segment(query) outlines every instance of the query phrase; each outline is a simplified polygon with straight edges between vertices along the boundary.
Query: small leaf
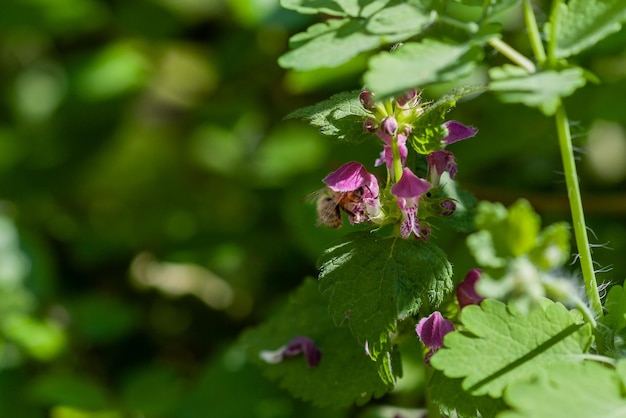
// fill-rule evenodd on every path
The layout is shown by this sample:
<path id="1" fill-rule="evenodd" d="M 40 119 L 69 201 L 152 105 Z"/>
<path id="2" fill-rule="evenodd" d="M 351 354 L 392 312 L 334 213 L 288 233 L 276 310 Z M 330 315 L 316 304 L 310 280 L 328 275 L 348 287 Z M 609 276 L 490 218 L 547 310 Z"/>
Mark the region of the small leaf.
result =
<path id="1" fill-rule="evenodd" d="M 481 50 L 468 44 L 455 44 L 443 42 L 433 39 L 425 39 L 419 43 L 409 42 L 392 52 L 383 52 L 371 58 L 369 68 L 364 77 L 366 85 L 380 97 L 392 96 L 415 87 L 423 87 L 430 84 L 454 80 L 469 75 L 475 67 L 482 54 Z"/>
<path id="2" fill-rule="evenodd" d="M 599 41 L 611 34 L 619 31 L 626 20 L 626 9 L 623 0 L 570 0 L 567 4 L 559 3 L 558 15 L 556 39 L 551 41 L 556 43 L 555 54 L 556 58 L 565 58 L 574 55 L 594 45 Z M 551 37 L 551 26 L 546 24 L 546 36 Z"/>
<path id="3" fill-rule="evenodd" d="M 515 410 L 503 413 L 498 418 L 530 418 L 539 417 L 562 418 L 617 417 L 622 417 L 626 408 L 626 400 L 623 394 L 619 377 L 615 371 L 596 363 L 557 364 L 547 370 L 546 375 L 533 381 L 513 383 L 508 389 L 505 396 L 505 402 Z"/>
<path id="4" fill-rule="evenodd" d="M 598 320 L 603 326 L 596 328 L 597 340 L 598 348 L 601 353 L 616 358 L 624 358 L 626 355 L 626 292 L 624 287 L 616 285 L 611 288 L 606 298 L 605 307 L 607 314 Z"/>
<path id="5" fill-rule="evenodd" d="M 363 129 L 363 122 L 369 114 L 363 107 L 359 100 L 359 91 L 352 91 L 350 92 L 345 92 L 334 95 L 329 99 L 309 107 L 300 109 L 288 115 L 287 118 L 297 118 L 307 120 L 312 125 L 320 128 L 320 133 L 326 135 L 335 137 L 339 140 L 350 142 L 359 142 L 372 135 Z"/>
<path id="6" fill-rule="evenodd" d="M 570 256 L 570 242 L 571 238 L 570 227 L 566 222 L 560 222 L 548 226 L 542 230 L 538 237 L 536 247 L 530 253 L 530 260 L 540 268 L 546 271 L 562 267 Z"/>
<path id="7" fill-rule="evenodd" d="M 368 343 L 370 351 L 374 355 L 387 350 L 389 343 L 389 333 L 396 329 L 397 320 L 415 314 L 423 304 L 431 310 L 441 303 L 445 294 L 451 290 L 453 285 L 451 280 L 452 268 L 444 253 L 432 243 L 419 240 L 408 240 L 397 237 L 383 238 L 368 232 L 351 233 L 326 251 L 320 259 L 320 288 L 323 293 L 330 295 L 329 312 L 336 324 L 347 321 L 360 344 Z"/>
<path id="8" fill-rule="evenodd" d="M 587 324 L 580 324 L 575 321 L 574 316 L 562 305 L 545 299 L 542 305 L 535 305 L 526 316 L 497 300 L 485 299 L 480 306 L 472 305 L 464 308 L 461 313 L 461 321 L 465 327 L 462 332 L 458 331 L 446 335 L 444 342 L 445 347 L 439 350 L 431 359 L 431 364 L 451 378 L 464 378 L 463 389 L 476 396 L 488 394 L 493 397 L 500 397 L 507 386 L 513 382 L 541 374 L 548 365 L 556 363 L 575 363 L 580 361 L 580 355 L 588 350 L 591 340 L 591 327 Z"/>
<path id="9" fill-rule="evenodd" d="M 448 133 L 442 126 L 446 119 L 447 113 L 456 105 L 457 101 L 464 97 L 482 92 L 486 89 L 481 86 L 465 86 L 454 89 L 440 98 L 432 104 L 426 107 L 424 113 L 417 118 L 413 123 L 413 129 L 408 139 L 413 148 L 420 154 L 428 154 L 443 147 L 441 139 Z"/>
<path id="10" fill-rule="evenodd" d="M 507 103 L 521 103 L 527 106 L 539 108 L 546 116 L 554 115 L 561 98 L 571 95 L 575 90 L 585 85 L 586 81 L 583 70 L 579 68 L 570 68 L 560 71 L 549 70 L 538 73 L 529 74 L 522 68 L 507 64 L 502 67 L 494 67 L 488 72 L 492 80 L 488 88 L 495 92 L 501 101 Z"/>
<path id="11" fill-rule="evenodd" d="M 379 397 L 386 393 L 388 386 L 380 379 L 376 364 L 365 353 L 364 345 L 356 343 L 347 327 L 336 327 L 328 315 L 328 299 L 319 292 L 316 281 L 310 279 L 305 281 L 290 299 L 288 304 L 276 315 L 258 327 L 243 333 L 242 340 L 247 347 L 248 356 L 272 379 L 276 380 L 296 397 L 313 403 L 318 406 L 347 406 L 353 403 L 362 404 L 368 401 L 372 396 Z M 312 338 L 322 353 L 321 360 L 316 368 L 308 368 L 304 358 L 299 357 L 288 358 L 277 364 L 266 364 L 259 356 L 261 351 L 274 350 L 286 344 L 295 336 L 306 336 Z"/>
<path id="12" fill-rule="evenodd" d="M 478 204 L 475 222 L 479 231 L 471 235 L 467 239 L 468 246 L 480 266 L 497 268 L 504 267 L 507 258 L 518 257 L 531 251 L 536 245 L 539 234 L 541 220 L 526 200 L 519 200 L 507 210 L 502 204 L 483 201 Z"/>

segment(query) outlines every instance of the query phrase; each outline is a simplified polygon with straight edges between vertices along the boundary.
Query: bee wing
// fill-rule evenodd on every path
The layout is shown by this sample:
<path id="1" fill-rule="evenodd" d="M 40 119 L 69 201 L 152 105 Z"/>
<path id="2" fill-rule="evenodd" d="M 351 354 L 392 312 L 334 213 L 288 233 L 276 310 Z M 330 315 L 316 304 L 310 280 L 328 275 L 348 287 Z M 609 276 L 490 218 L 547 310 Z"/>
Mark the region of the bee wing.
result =
<path id="1" fill-rule="evenodd" d="M 305 201 L 308 203 L 318 203 L 320 199 L 321 198 L 330 196 L 330 194 L 327 187 L 323 187 L 310 193 L 305 197 Z"/>

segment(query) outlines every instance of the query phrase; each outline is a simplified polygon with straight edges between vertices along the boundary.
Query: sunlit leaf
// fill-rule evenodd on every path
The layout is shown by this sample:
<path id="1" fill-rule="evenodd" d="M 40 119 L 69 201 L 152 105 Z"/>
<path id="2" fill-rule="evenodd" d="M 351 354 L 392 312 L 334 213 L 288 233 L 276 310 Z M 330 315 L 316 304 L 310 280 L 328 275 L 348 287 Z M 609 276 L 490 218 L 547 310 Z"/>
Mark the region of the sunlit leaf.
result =
<path id="1" fill-rule="evenodd" d="M 551 21 L 546 27 L 546 35 L 551 38 L 553 25 L 556 25 L 556 39 L 552 40 L 556 46 L 554 53 L 557 58 L 564 58 L 575 55 L 588 48 L 593 46 L 599 41 L 613 33 L 618 32 L 626 20 L 626 9 L 622 0 L 571 0 L 566 3 L 560 1 L 559 8 L 554 11 L 552 16 L 556 13 L 558 17 L 556 22 Z"/>
<path id="2" fill-rule="evenodd" d="M 408 42 L 392 52 L 383 52 L 371 58 L 369 69 L 364 77 L 366 86 L 381 97 L 395 95 L 414 87 L 422 88 L 430 84 L 448 81 L 464 77 L 470 74 L 475 67 L 482 54 L 481 50 L 468 44 L 455 44 L 427 38 L 418 43 Z"/>
<path id="3" fill-rule="evenodd" d="M 461 313 L 461 320 L 464 326 L 463 331 L 450 333 L 444 339 L 445 347 L 439 350 L 431 359 L 431 364 L 451 378 L 464 378 L 462 388 L 475 396 L 488 394 L 493 397 L 501 396 L 505 388 L 511 383 L 545 373 L 545 368 L 551 364 L 560 363 L 574 364 L 580 362 L 580 355 L 587 351 L 591 343 L 591 327 L 587 324 L 581 324 L 575 318 L 563 305 L 546 300 L 540 305 L 535 305 L 528 314 L 524 314 L 501 302 L 488 298 L 479 305 L 466 306 Z"/>
<path id="4" fill-rule="evenodd" d="M 423 305 L 432 310 L 440 304 L 444 296 L 452 287 L 452 269 L 444 253 L 433 243 L 420 240 L 403 239 L 398 237 L 386 238 L 367 232 L 351 233 L 327 250 L 319 260 L 320 270 L 320 290 L 330 296 L 329 312 L 335 323 L 348 323 L 353 333 L 361 344 L 367 342 L 371 353 L 376 354 L 385 351 L 389 342 L 389 332 L 395 331 L 397 320 L 415 314 Z"/>
<path id="5" fill-rule="evenodd" d="M 613 370 L 596 363 L 576 363 L 574 364 L 558 364 L 546 370 L 546 374 L 532 381 L 514 383 L 508 389 L 505 395 L 506 403 L 512 407 L 514 411 L 502 413 L 498 418 L 523 418 L 540 417 L 563 418 L 581 418 L 611 416 L 623 416 L 623 412 L 626 408 L 626 398 L 623 393 L 623 387 L 617 373 Z"/>
<path id="6" fill-rule="evenodd" d="M 341 141 L 358 142 L 372 135 L 363 129 L 363 123 L 369 114 L 363 107 L 359 100 L 359 91 L 352 91 L 337 94 L 326 100 L 315 105 L 300 109 L 288 115 L 287 118 L 295 118 L 307 120 L 310 124 L 319 128 L 322 134 L 335 137 Z"/>
<path id="7" fill-rule="evenodd" d="M 527 106 L 539 108 L 547 116 L 554 114 L 562 98 L 568 96 L 587 83 L 581 68 L 568 68 L 561 71 L 549 70 L 529 75 L 524 68 L 508 65 L 493 68 L 488 72 L 492 80 L 488 88 L 497 94 L 498 98 L 505 103 L 521 103 Z"/>

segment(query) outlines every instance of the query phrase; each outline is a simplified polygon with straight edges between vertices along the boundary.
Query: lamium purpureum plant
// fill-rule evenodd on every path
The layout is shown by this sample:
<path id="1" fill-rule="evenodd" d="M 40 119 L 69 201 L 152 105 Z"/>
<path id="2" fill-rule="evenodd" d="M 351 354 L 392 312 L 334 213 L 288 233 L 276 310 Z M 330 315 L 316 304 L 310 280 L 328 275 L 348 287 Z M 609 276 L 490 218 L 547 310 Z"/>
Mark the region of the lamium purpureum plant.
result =
<path id="1" fill-rule="evenodd" d="M 350 224 L 368 225 L 370 230 L 349 232 L 320 256 L 318 280 L 306 279 L 281 312 L 243 337 L 251 357 L 266 373 L 295 395 L 318 406 L 347 407 L 392 393 L 400 376 L 426 381 L 414 389 L 412 409 L 393 407 L 374 409 L 374 416 L 412 416 L 503 417 L 567 417 L 626 416 L 626 292 L 621 285 L 612 286 L 603 303 L 595 275 L 578 183 L 569 121 L 563 99 L 597 77 L 576 64 L 576 57 L 621 28 L 626 16 L 626 4 L 620 0 L 553 0 L 544 23 L 538 24 L 531 0 L 412 0 L 406 1 L 282 0 L 282 6 L 303 14 L 318 14 L 319 21 L 290 40 L 291 50 L 279 59 L 282 67 L 300 70 L 339 66 L 362 52 L 370 54 L 362 90 L 340 93 L 319 104 L 292 112 L 291 117 L 307 120 L 324 135 L 358 146 L 363 141 L 376 141 L 381 152 L 365 161 L 347 161 L 322 180 L 326 187 L 316 194 L 319 225 L 340 228 L 344 216 Z M 524 198 L 508 207 L 496 202 L 477 202 L 456 183 L 457 163 L 450 145 L 470 137 L 480 147 L 480 135 L 472 122 L 450 120 L 447 115 L 460 99 L 469 99 L 478 94 L 492 94 L 504 104 L 517 103 L 538 109 L 545 117 L 555 119 L 554 140 L 560 150 L 573 226 L 561 221 L 542 228 L 540 217 Z M 437 242 L 438 232 L 446 227 L 464 239 L 476 265 L 461 278 L 454 277 L 451 261 Z M 530 59 L 503 41 L 501 12 L 518 10 L 523 17 Z M 567 269 L 573 237 L 585 292 L 579 292 L 576 276 Z M 487 67 L 489 79 L 483 86 L 462 86 L 462 80 L 479 68 Z M 423 89 L 446 82 L 457 86 L 442 98 L 427 100 Z M 497 52 L 508 64 L 492 66 L 484 51 Z M 386 168 L 385 175 L 378 179 L 370 170 L 378 165 Z M 471 11 L 464 19 L 454 12 L 459 4 Z"/>

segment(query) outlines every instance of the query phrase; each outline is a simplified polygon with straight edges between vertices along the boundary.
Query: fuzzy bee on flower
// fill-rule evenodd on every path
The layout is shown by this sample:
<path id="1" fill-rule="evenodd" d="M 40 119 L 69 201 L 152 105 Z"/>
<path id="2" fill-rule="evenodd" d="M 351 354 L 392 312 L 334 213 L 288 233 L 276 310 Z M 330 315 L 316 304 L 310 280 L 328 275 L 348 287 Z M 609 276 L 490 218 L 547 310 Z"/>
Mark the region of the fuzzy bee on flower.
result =
<path id="1" fill-rule="evenodd" d="M 322 180 L 327 186 L 309 195 L 308 200 L 316 203 L 318 226 L 323 225 L 333 228 L 340 228 L 342 223 L 342 212 L 346 213 L 351 224 L 355 224 L 370 221 L 375 222 L 380 215 L 380 204 L 378 196 L 379 188 L 376 177 L 365 169 L 363 165 L 357 162 L 348 162 Z"/>

